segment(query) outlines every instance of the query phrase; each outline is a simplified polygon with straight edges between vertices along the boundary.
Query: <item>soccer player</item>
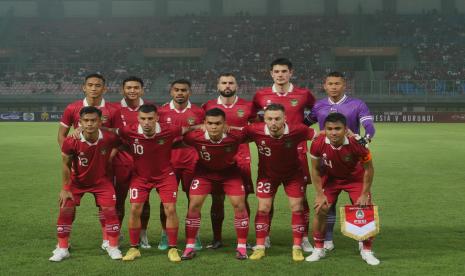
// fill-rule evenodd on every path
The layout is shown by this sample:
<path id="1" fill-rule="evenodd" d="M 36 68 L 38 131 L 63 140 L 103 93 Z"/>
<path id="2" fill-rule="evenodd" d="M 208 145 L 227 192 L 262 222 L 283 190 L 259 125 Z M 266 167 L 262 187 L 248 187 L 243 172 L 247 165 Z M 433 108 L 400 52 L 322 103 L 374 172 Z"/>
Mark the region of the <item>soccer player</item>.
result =
<path id="1" fill-rule="evenodd" d="M 192 104 L 189 99 L 191 95 L 191 83 L 185 79 L 180 79 L 172 82 L 170 86 L 170 93 L 172 100 L 168 103 L 159 108 L 158 113 L 160 122 L 181 127 L 189 127 L 201 124 L 204 118 L 204 110 L 196 105 Z M 182 138 L 180 136 L 171 153 L 171 161 L 178 183 L 181 182 L 182 188 L 188 198 L 189 189 L 198 157 L 197 153 L 195 149 L 182 143 Z M 162 205 L 160 205 L 160 218 L 162 225 L 162 230 L 161 239 L 158 248 L 165 251 L 168 247 L 166 232 L 166 216 Z M 196 250 L 202 249 L 202 245 L 198 236 L 196 242 Z"/>
<path id="2" fill-rule="evenodd" d="M 60 124 L 58 132 L 58 143 L 61 147 L 65 139 L 69 133 L 71 126 L 75 129 L 74 135 L 78 137 L 81 130 L 79 127 L 80 119 L 80 111 L 83 107 L 90 106 L 97 107 L 102 113 L 102 129 L 108 129 L 114 127 L 114 120 L 117 109 L 115 106 L 108 103 L 104 100 L 103 95 L 107 90 L 105 78 L 100 74 L 91 74 L 86 76 L 82 88 L 85 95 L 84 99 L 73 102 L 66 107 L 62 118 Z M 103 238 L 101 248 L 105 251 L 110 241 L 106 235 L 104 217 L 101 210 L 99 210 L 99 215 Z"/>
<path id="3" fill-rule="evenodd" d="M 338 112 L 344 115 L 347 120 L 347 125 L 350 135 L 356 134 L 361 135 L 360 126 L 362 125 L 365 130 L 365 138 L 359 141 L 362 142 L 370 141 L 374 137 L 375 129 L 373 122 L 373 117 L 365 103 L 359 99 L 351 97 L 345 94 L 346 86 L 346 82 L 343 74 L 339 72 L 331 72 L 326 76 L 323 87 L 328 97 L 318 100 L 306 120 L 311 124 L 318 122 L 321 130 L 324 130 L 324 119 L 331 113 Z M 331 206 L 328 215 L 328 219 L 326 227 L 326 232 L 324 245 L 325 249 L 330 250 L 334 249 L 333 236 L 333 231 L 336 218 L 336 203 Z"/>
<path id="4" fill-rule="evenodd" d="M 272 87 L 268 87 L 258 90 L 255 95 L 253 101 L 254 105 L 257 110 L 264 110 L 270 103 L 278 103 L 284 106 L 286 110 L 286 122 L 291 125 L 304 123 L 304 111 L 312 108 L 315 102 L 315 98 L 309 89 L 294 86 L 290 81 L 293 74 L 293 65 L 291 61 L 285 58 L 278 58 L 271 63 L 270 68 L 270 73 L 274 83 Z M 310 180 L 307 157 L 307 142 L 303 141 L 298 147 L 300 153 L 298 157 L 301 162 L 305 177 L 309 183 Z M 309 207 L 305 195 L 304 203 L 305 233 L 302 246 L 305 252 L 311 252 L 312 248 L 308 238 Z M 269 239 L 267 235 L 267 248 L 270 244 Z M 271 211 L 271 219 L 273 213 Z"/>
<path id="5" fill-rule="evenodd" d="M 298 158 L 299 152 L 298 145 L 305 141 L 313 139 L 315 133 L 313 129 L 301 124 L 287 124 L 285 114 L 284 107 L 279 104 L 269 104 L 266 108 L 264 114 L 264 123 L 256 123 L 249 126 L 245 127 L 245 133 L 257 144 L 259 159 L 257 185 L 258 210 L 255 219 L 256 241 L 256 245 L 250 259 L 253 260 L 259 260 L 265 256 L 265 241 L 268 231 L 270 220 L 270 212 L 278 187 L 282 183 L 287 194 L 292 215 L 293 242 L 292 255 L 294 261 L 303 261 L 304 259 L 301 245 L 303 236 L 305 231 L 303 208 L 303 202 L 306 184 L 302 164 Z"/>
<path id="6" fill-rule="evenodd" d="M 313 223 L 313 236 L 315 247 L 311 255 L 306 258 L 307 261 L 312 262 L 318 261 L 325 256 L 324 241 L 325 227 L 327 218 L 327 214 L 330 208 L 336 201 L 341 191 L 346 191 L 349 195 L 352 204 L 363 206 L 371 204 L 371 189 L 374 173 L 370 151 L 364 146 L 359 144 L 357 140 L 353 137 L 347 137 L 348 129 L 346 119 L 341 113 L 330 113 L 324 121 L 324 127 L 325 133 L 320 135 L 312 144 L 310 151 L 312 162 L 311 170 L 312 182 L 316 191 L 314 208 L 315 207 L 316 212 Z M 362 259 L 371 265 L 377 265 L 381 262 L 376 258 L 371 250 L 372 244 L 372 238 L 363 241 L 363 247 L 360 252 Z"/>
<path id="7" fill-rule="evenodd" d="M 236 94 L 238 88 L 236 79 L 232 73 L 224 73 L 219 75 L 217 84 L 217 88 L 220 95 L 217 99 L 210 100 L 202 106 L 204 110 L 209 110 L 213 108 L 218 108 L 224 111 L 226 115 L 226 123 L 231 126 L 240 127 L 245 127 L 251 122 L 255 121 L 257 116 L 254 110 L 252 102 L 250 102 L 238 97 Z M 224 194 L 212 194 L 211 218 L 213 233 L 213 241 L 206 248 L 216 249 L 222 247 L 222 225 L 224 218 Z M 248 143 L 244 143 L 239 146 L 239 150 L 236 156 L 237 165 L 240 169 L 243 182 L 246 192 L 246 205 L 247 211 L 250 217 L 250 208 L 247 200 L 248 194 L 254 193 L 253 183 L 251 179 L 251 163 L 250 152 Z"/>
<path id="8" fill-rule="evenodd" d="M 176 248 L 177 244 L 178 228 L 178 218 L 176 213 L 177 181 L 172 167 L 170 162 L 171 158 L 171 148 L 175 139 L 183 134 L 183 130 L 180 126 L 158 123 L 158 118 L 157 109 L 154 105 L 144 104 L 139 107 L 138 116 L 138 124 L 123 128 L 118 130 L 120 137 L 129 148 L 134 161 L 134 167 L 129 190 L 131 207 L 129 222 L 129 229 L 130 243 L 131 247 L 123 258 L 124 261 L 131 261 L 141 256 L 139 249 L 139 243 L 141 227 L 141 222 L 140 218 L 144 204 L 147 200 L 152 189 L 156 189 L 164 206 L 164 211 L 167 217 L 166 222 L 166 230 L 169 248 L 168 255 L 169 260 L 173 262 L 177 262 L 181 261 Z"/>
<path id="9" fill-rule="evenodd" d="M 188 212 L 186 218 L 186 248 L 182 255 L 182 260 L 190 260 L 195 256 L 196 252 L 194 245 L 197 234 L 200 227 L 201 217 L 201 208 L 208 194 L 213 193 L 225 193 L 228 197 L 234 210 L 234 225 L 237 236 L 237 241 L 236 258 L 240 260 L 247 259 L 246 244 L 249 225 L 249 218 L 245 206 L 245 192 L 241 176 L 240 170 L 237 166 L 236 156 L 239 146 L 244 140 L 245 136 L 239 131 L 231 131 L 225 134 L 225 114 L 220 108 L 214 108 L 207 111 L 204 124 L 205 130 L 198 130 L 188 133 L 184 138 L 185 143 L 195 147 L 199 155 L 199 159 L 196 166 L 194 176 L 190 188 L 189 197 L 190 199 Z"/>
<path id="10" fill-rule="evenodd" d="M 137 117 L 139 107 L 145 103 L 142 97 L 144 93 L 144 83 L 141 78 L 134 76 L 130 76 L 123 80 L 122 85 L 122 91 L 123 99 L 118 103 L 113 104 L 119 108 L 115 115 L 114 124 L 115 128 L 122 128 L 125 126 L 133 125 L 138 123 Z M 120 223 L 122 225 L 125 213 L 125 203 L 129 187 L 133 165 L 133 160 L 131 155 L 126 151 L 119 151 L 113 159 L 114 184 L 116 195 L 116 208 Z M 140 246 L 143 248 L 151 248 L 147 235 L 147 227 L 150 215 L 150 206 L 148 200 L 144 205 L 141 217 L 141 229 Z"/>
<path id="11" fill-rule="evenodd" d="M 107 171 L 109 164 L 110 154 L 113 148 L 119 146 L 119 140 L 113 133 L 100 130 L 102 113 L 97 107 L 83 107 L 80 111 L 80 125 L 82 129 L 79 140 L 72 137 L 65 138 L 61 146 L 62 152 L 62 188 L 60 192 L 60 210 L 57 223 L 58 246 L 53 252 L 53 256 L 48 260 L 58 262 L 69 257 L 69 238 L 73 221 L 75 216 L 76 206 L 80 206 L 80 200 L 85 193 L 90 193 L 94 195 L 96 203 L 101 209 L 103 217 L 105 221 L 105 231 L 109 241 L 109 245 L 106 250 L 112 259 L 122 259 L 121 251 L 118 248 L 118 243 L 120 227 L 115 209 L 115 192 Z"/>

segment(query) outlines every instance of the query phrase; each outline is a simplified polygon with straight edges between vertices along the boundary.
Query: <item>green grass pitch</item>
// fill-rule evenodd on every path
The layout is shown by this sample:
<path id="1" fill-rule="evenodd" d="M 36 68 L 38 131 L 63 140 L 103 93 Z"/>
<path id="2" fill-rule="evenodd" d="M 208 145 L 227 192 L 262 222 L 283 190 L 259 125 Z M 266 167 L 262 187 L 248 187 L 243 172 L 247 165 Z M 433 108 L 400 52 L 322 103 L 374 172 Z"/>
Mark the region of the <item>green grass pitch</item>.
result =
<path id="1" fill-rule="evenodd" d="M 377 274 L 444 275 L 465 273 L 465 222 L 463 213 L 465 197 L 464 157 L 465 153 L 465 124 L 377 124 L 377 134 L 371 146 L 375 168 L 375 177 L 373 189 L 374 199 L 380 208 L 381 232 L 374 244 L 374 250 L 382 263 L 377 267 L 371 267 L 362 261 L 356 250 L 356 242 L 341 235 L 338 224 L 335 235 L 336 249 L 318 263 L 294 263 L 291 259 L 291 239 L 290 214 L 282 188 L 277 195 L 276 212 L 272 227 L 272 247 L 262 261 L 238 261 L 234 259 L 234 232 L 230 207 L 228 205 L 224 227 L 224 237 L 227 247 L 217 251 L 202 250 L 193 261 L 174 264 L 169 262 L 165 252 L 157 251 L 156 246 L 160 230 L 158 215 L 159 198 L 152 192 L 152 215 L 149 227 L 149 238 L 154 248 L 142 251 L 142 258 L 130 263 L 113 261 L 100 249 L 101 235 L 93 199 L 90 195 L 85 196 L 79 208 L 71 237 L 72 249 L 71 258 L 60 263 L 52 263 L 48 261 L 55 244 L 55 226 L 58 209 L 57 203 L 61 177 L 60 166 L 60 155 L 56 140 L 58 123 L 0 123 L 0 275 L 137 275 L 162 273 L 172 275 L 236 275 L 269 274 L 308 275 Z M 210 202 L 206 201 L 200 236 L 205 244 L 211 239 L 210 221 L 208 213 Z M 181 222 L 179 248 L 183 248 L 184 238 L 183 219 L 186 213 L 186 200 L 182 194 L 177 209 Z M 126 220 L 123 227 L 124 239 L 121 246 L 124 253 L 128 247 Z M 348 203 L 348 197 L 343 195 L 338 203 L 343 204 Z M 309 187 L 308 196 L 313 201 L 313 187 Z M 252 213 L 256 210 L 256 200 L 252 198 Z M 254 232 L 252 227 L 248 238 L 253 242 Z"/>

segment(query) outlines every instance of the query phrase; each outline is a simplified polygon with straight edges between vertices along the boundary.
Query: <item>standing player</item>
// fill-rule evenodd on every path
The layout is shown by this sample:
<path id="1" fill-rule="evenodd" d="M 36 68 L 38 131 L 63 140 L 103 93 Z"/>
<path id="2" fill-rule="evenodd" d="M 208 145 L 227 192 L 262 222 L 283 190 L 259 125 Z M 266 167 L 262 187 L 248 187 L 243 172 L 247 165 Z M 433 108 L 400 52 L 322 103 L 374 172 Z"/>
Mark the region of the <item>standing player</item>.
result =
<path id="1" fill-rule="evenodd" d="M 82 88 L 85 95 L 84 99 L 73 102 L 66 107 L 62 118 L 60 124 L 58 132 L 58 142 L 61 147 L 72 126 L 77 131 L 75 135 L 79 135 L 79 127 L 80 117 L 79 113 L 82 107 L 93 106 L 98 108 L 102 113 L 102 128 L 112 128 L 114 124 L 115 113 L 117 112 L 117 108 L 104 100 L 103 95 L 107 90 L 105 78 L 99 74 L 91 74 L 86 76 Z M 110 241 L 106 235 L 105 227 L 105 223 L 101 209 L 99 211 L 99 217 L 101 225 L 103 238 L 101 248 L 105 251 Z"/>
<path id="2" fill-rule="evenodd" d="M 231 126 L 240 127 L 245 127 L 251 122 L 255 121 L 257 115 L 254 111 L 252 102 L 240 98 L 236 95 L 237 89 L 237 85 L 236 78 L 230 73 L 223 73 L 218 78 L 217 88 L 220 95 L 217 99 L 210 100 L 203 105 L 204 110 L 209 110 L 213 108 L 218 108 L 224 111 L 226 115 L 226 123 Z M 222 247 L 222 225 L 224 218 L 224 194 L 212 194 L 211 220 L 213 231 L 213 241 L 206 248 L 216 249 Z M 243 182 L 246 192 L 246 205 L 247 211 L 250 217 L 250 209 L 247 200 L 248 194 L 253 193 L 253 183 L 251 179 L 251 163 L 250 152 L 248 143 L 244 143 L 239 146 L 239 150 L 236 156 L 237 165 L 240 169 Z"/>
<path id="3" fill-rule="evenodd" d="M 158 118 L 156 106 L 147 104 L 140 106 L 138 113 L 138 124 L 123 128 L 117 131 L 121 138 L 129 148 L 134 161 L 134 167 L 129 191 L 131 206 L 131 211 L 129 221 L 129 232 L 131 248 L 123 258 L 124 261 L 131 261 L 141 256 L 139 249 L 139 244 L 141 225 L 140 218 L 144 204 L 147 200 L 152 189 L 156 189 L 164 206 L 164 211 L 167 217 L 166 222 L 166 231 L 168 238 L 168 244 L 170 248 L 168 252 L 168 257 L 170 261 L 177 262 L 181 260 L 177 251 L 178 219 L 176 212 L 177 184 L 176 178 L 170 162 L 171 156 L 171 148 L 175 139 L 182 135 L 182 128 L 178 126 L 158 123 Z"/>
<path id="4" fill-rule="evenodd" d="M 304 111 L 312 108 L 315 102 L 315 98 L 309 89 L 294 86 L 290 81 L 293 73 L 293 65 L 290 60 L 283 58 L 275 59 L 271 64 L 270 74 L 274 82 L 273 86 L 261 89 L 257 91 L 254 97 L 253 102 L 257 110 L 264 110 L 270 103 L 278 103 L 284 106 L 286 110 L 286 122 L 291 125 L 304 123 Z M 311 244 L 308 239 L 309 205 L 304 195 L 304 204 L 305 232 L 302 246 L 305 252 L 310 252 L 312 249 Z M 303 141 L 299 146 L 299 159 L 301 162 L 305 177 L 309 183 L 310 179 L 307 157 L 307 142 Z M 270 246 L 269 238 L 267 235 L 267 245 Z M 272 219 L 272 211 L 271 216 Z"/>
<path id="5" fill-rule="evenodd" d="M 299 153 L 297 145 L 305 141 L 313 139 L 315 133 L 313 129 L 301 124 L 287 124 L 285 116 L 284 107 L 279 104 L 269 104 L 265 110 L 264 115 L 264 123 L 256 123 L 245 128 L 246 133 L 257 145 L 259 156 L 257 187 L 258 209 L 255 219 L 256 241 L 256 245 L 253 253 L 250 258 L 252 260 L 259 260 L 265 256 L 265 240 L 268 233 L 270 218 L 270 212 L 278 186 L 282 183 L 287 194 L 292 215 L 293 242 L 292 255 L 294 261 L 304 261 L 301 244 L 303 236 L 305 231 L 303 209 L 303 200 L 306 186 L 306 182 L 302 165 L 298 157 Z"/>
<path id="6" fill-rule="evenodd" d="M 186 248 L 182 256 L 182 260 L 191 260 L 195 255 L 194 242 L 201 224 L 201 208 L 208 194 L 213 193 L 225 193 L 229 198 L 234 210 L 234 225 L 237 236 L 237 241 L 236 258 L 240 260 L 247 259 L 246 244 L 249 225 L 249 218 L 245 206 L 245 192 L 240 172 L 235 157 L 239 148 L 239 144 L 243 142 L 245 136 L 239 131 L 232 131 L 226 134 L 224 133 L 225 125 L 225 114 L 220 108 L 213 108 L 206 112 L 204 125 L 206 130 L 198 130 L 188 133 L 184 138 L 184 142 L 194 147 L 197 151 L 200 157 L 197 163 L 189 194 L 190 199 L 188 212 L 186 218 Z"/>
<path id="7" fill-rule="evenodd" d="M 120 102 L 113 104 L 119 108 L 115 116 L 115 128 L 121 128 L 132 125 L 139 123 L 138 122 L 137 118 L 139 107 L 144 104 L 142 97 L 144 93 L 144 81 L 140 78 L 135 76 L 131 76 L 123 80 L 122 85 L 122 90 L 123 98 Z M 117 155 L 114 157 L 113 161 L 114 183 L 116 195 L 116 208 L 120 223 L 122 225 L 125 213 L 125 203 L 129 187 L 133 165 L 133 159 L 129 152 L 125 151 L 118 151 Z M 141 217 L 141 229 L 140 246 L 143 248 L 151 248 L 147 235 L 147 227 L 150 215 L 150 206 L 148 200 L 144 205 Z"/>
<path id="8" fill-rule="evenodd" d="M 330 208 L 336 201 L 341 191 L 348 192 L 352 204 L 363 206 L 371 204 L 371 189 L 374 172 L 370 151 L 364 146 L 359 144 L 357 140 L 353 137 L 346 137 L 348 131 L 346 119 L 341 113 L 330 113 L 324 121 L 324 126 L 325 134 L 322 134 L 312 143 L 310 151 L 312 162 L 312 181 L 316 190 L 315 203 L 316 215 L 314 216 L 313 229 L 313 238 L 315 243 L 315 247 L 312 254 L 305 259 L 310 262 L 318 261 L 325 256 L 324 241 L 324 237 L 327 214 Z M 371 238 L 362 242 L 363 246 L 360 252 L 362 259 L 371 265 L 377 265 L 381 262 L 376 258 L 371 250 L 372 242 Z"/>
<path id="9" fill-rule="evenodd" d="M 188 127 L 201 124 L 204 118 L 204 113 L 203 109 L 191 103 L 189 99 L 191 94 L 191 84 L 188 80 L 182 79 L 172 81 L 170 88 L 170 94 L 173 100 L 159 108 L 158 113 L 160 122 L 181 127 Z M 182 137 L 180 137 L 171 153 L 171 161 L 178 183 L 181 181 L 182 189 L 186 194 L 188 198 L 189 189 L 198 157 L 197 153 L 194 148 L 181 144 Z M 166 216 L 163 210 L 163 205 L 160 205 L 160 218 L 162 225 L 162 233 L 160 242 L 158 246 L 159 250 L 166 250 L 168 247 L 166 232 Z M 196 249 L 200 250 L 202 246 L 199 238 L 197 236 L 196 243 Z"/>
<path id="10" fill-rule="evenodd" d="M 362 142 L 369 141 L 374 137 L 375 131 L 373 122 L 373 118 L 367 106 L 362 100 L 350 97 L 345 94 L 346 82 L 343 74 L 339 72 L 331 72 L 326 77 L 323 87 L 328 97 L 317 101 L 315 105 L 307 119 L 310 124 L 318 122 L 321 130 L 324 130 L 324 119 L 331 113 L 337 112 L 342 114 L 346 117 L 349 133 L 353 134 L 360 135 L 360 126 L 362 125 L 365 130 L 365 138 L 359 141 Z M 333 231 L 336 218 L 336 202 L 334 203 L 329 211 L 324 245 L 325 249 L 330 250 L 334 249 L 333 236 Z"/>
<path id="11" fill-rule="evenodd" d="M 65 138 L 61 146 L 62 152 L 62 160 L 63 185 L 60 194 L 60 210 L 57 223 L 58 246 L 53 252 L 53 256 L 48 260 L 58 262 L 69 257 L 69 238 L 73 221 L 75 216 L 76 206 L 80 206 L 80 200 L 85 193 L 93 193 L 96 203 L 101 208 L 105 223 L 105 231 L 109 240 L 109 245 L 106 250 L 112 259 L 122 259 L 121 252 L 118 248 L 118 241 L 120 228 L 115 209 L 115 195 L 113 186 L 107 172 L 111 150 L 119 145 L 119 139 L 112 133 L 100 130 L 102 113 L 98 108 L 88 106 L 81 109 L 80 114 L 80 123 L 82 130 L 79 140 L 72 137 Z"/>

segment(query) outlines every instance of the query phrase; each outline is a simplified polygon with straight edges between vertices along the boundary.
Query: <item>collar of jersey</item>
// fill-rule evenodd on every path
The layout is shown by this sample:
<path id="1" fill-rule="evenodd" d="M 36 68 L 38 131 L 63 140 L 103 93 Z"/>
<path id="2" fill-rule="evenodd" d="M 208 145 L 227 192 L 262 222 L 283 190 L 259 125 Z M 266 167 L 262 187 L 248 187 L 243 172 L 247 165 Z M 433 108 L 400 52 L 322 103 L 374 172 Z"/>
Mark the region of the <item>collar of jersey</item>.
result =
<path id="1" fill-rule="evenodd" d="M 161 132 L 161 128 L 158 122 L 157 121 L 155 128 L 155 133 L 154 135 L 150 137 L 145 135 L 143 131 L 143 129 L 139 123 L 138 127 L 138 134 L 142 134 L 143 135 L 147 138 L 152 138 L 157 134 Z"/>
<path id="2" fill-rule="evenodd" d="M 211 142 L 215 144 L 220 144 L 225 137 L 226 139 L 227 135 L 224 133 L 223 132 L 222 138 L 218 141 L 212 141 L 208 133 L 208 131 L 205 131 L 204 134 L 205 139 L 210 141 Z"/>
<path id="3" fill-rule="evenodd" d="M 325 143 L 330 145 L 333 149 L 339 150 L 340 149 L 345 145 L 349 145 L 349 139 L 346 137 L 345 136 L 344 141 L 342 145 L 338 147 L 334 147 L 330 142 L 330 141 L 326 136 L 325 138 Z"/>
<path id="4" fill-rule="evenodd" d="M 269 129 L 267 125 L 265 123 L 264 130 L 265 135 L 271 136 L 272 137 Z M 283 135 L 289 134 L 289 128 L 287 122 L 284 127 L 284 131 Z M 280 139 L 282 137 L 281 135 Z"/>
<path id="5" fill-rule="evenodd" d="M 341 104 L 347 99 L 347 95 L 345 93 L 344 96 L 337 102 L 336 103 L 332 101 L 330 97 L 328 97 L 329 104 L 333 105 L 336 104 Z"/>
<path id="6" fill-rule="evenodd" d="M 121 101 L 121 106 L 125 108 L 127 108 L 132 111 L 136 111 L 138 110 L 140 106 L 144 104 L 144 102 L 142 98 L 139 98 L 139 105 L 134 109 L 133 109 L 130 107 L 128 105 L 125 99 L 123 98 Z"/>
<path id="7" fill-rule="evenodd" d="M 220 105 L 221 105 L 225 108 L 233 108 L 234 106 L 237 102 L 239 98 L 240 97 L 235 96 L 235 100 L 232 104 L 228 105 L 222 103 L 221 98 L 221 96 L 219 96 L 217 100 L 217 104 Z"/>
<path id="8" fill-rule="evenodd" d="M 288 89 L 289 90 L 285 92 L 287 93 L 281 94 L 280 92 L 279 94 L 275 84 L 273 84 L 272 88 L 272 92 L 276 93 L 279 96 L 286 96 L 287 94 L 292 92 L 294 88 L 293 84 L 291 82 Z"/>
<path id="9" fill-rule="evenodd" d="M 86 140 L 82 132 L 80 134 L 80 141 L 83 142 L 87 143 L 90 147 L 91 146 L 97 145 L 98 141 L 102 139 L 103 139 L 103 134 L 99 128 L 98 132 L 99 132 L 98 138 L 96 142 L 92 143 Z"/>
<path id="10" fill-rule="evenodd" d="M 175 105 L 174 104 L 173 100 L 171 100 L 169 104 L 169 106 L 171 110 L 175 110 L 178 113 L 184 113 L 186 110 L 191 108 L 191 103 L 189 100 L 188 103 L 185 109 L 181 110 L 176 109 Z"/>
<path id="11" fill-rule="evenodd" d="M 89 104 L 87 100 L 87 98 L 84 98 L 83 102 L 83 106 L 87 107 L 88 105 L 89 107 Z M 95 107 L 101 107 L 99 108 L 105 107 L 105 101 L 102 97 L 101 104 L 98 106 Z"/>

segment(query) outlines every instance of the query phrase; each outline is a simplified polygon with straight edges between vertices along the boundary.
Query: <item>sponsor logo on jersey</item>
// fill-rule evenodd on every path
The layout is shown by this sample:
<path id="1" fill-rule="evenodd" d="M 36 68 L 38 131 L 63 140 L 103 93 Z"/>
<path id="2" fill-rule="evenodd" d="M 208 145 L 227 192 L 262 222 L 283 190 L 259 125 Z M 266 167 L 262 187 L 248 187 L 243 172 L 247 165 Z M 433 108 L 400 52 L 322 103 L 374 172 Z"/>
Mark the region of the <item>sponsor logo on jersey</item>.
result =
<path id="1" fill-rule="evenodd" d="M 298 100 L 296 99 L 291 99 L 290 102 L 291 106 L 295 107 L 296 106 L 298 105 Z"/>
<path id="2" fill-rule="evenodd" d="M 160 145 L 162 145 L 166 142 L 165 141 L 164 139 L 160 139 L 156 142 Z"/>
<path id="3" fill-rule="evenodd" d="M 244 117 L 245 111 L 241 109 L 238 109 L 237 112 L 237 116 L 241 118 Z"/>
<path id="4" fill-rule="evenodd" d="M 358 210 L 356 213 L 356 218 L 359 219 L 363 219 L 365 216 L 364 212 L 362 211 L 364 210 Z"/>
<path id="5" fill-rule="evenodd" d="M 286 148 L 291 148 L 292 146 L 292 141 L 290 140 L 286 140 L 284 144 Z"/>
<path id="6" fill-rule="evenodd" d="M 349 154 L 345 156 L 344 155 L 343 160 L 346 162 L 350 162 L 354 159 L 353 158 L 351 154 Z"/>
<path id="7" fill-rule="evenodd" d="M 188 124 L 190 125 L 194 125 L 195 123 L 195 118 L 193 117 L 189 117 L 187 120 Z"/>

